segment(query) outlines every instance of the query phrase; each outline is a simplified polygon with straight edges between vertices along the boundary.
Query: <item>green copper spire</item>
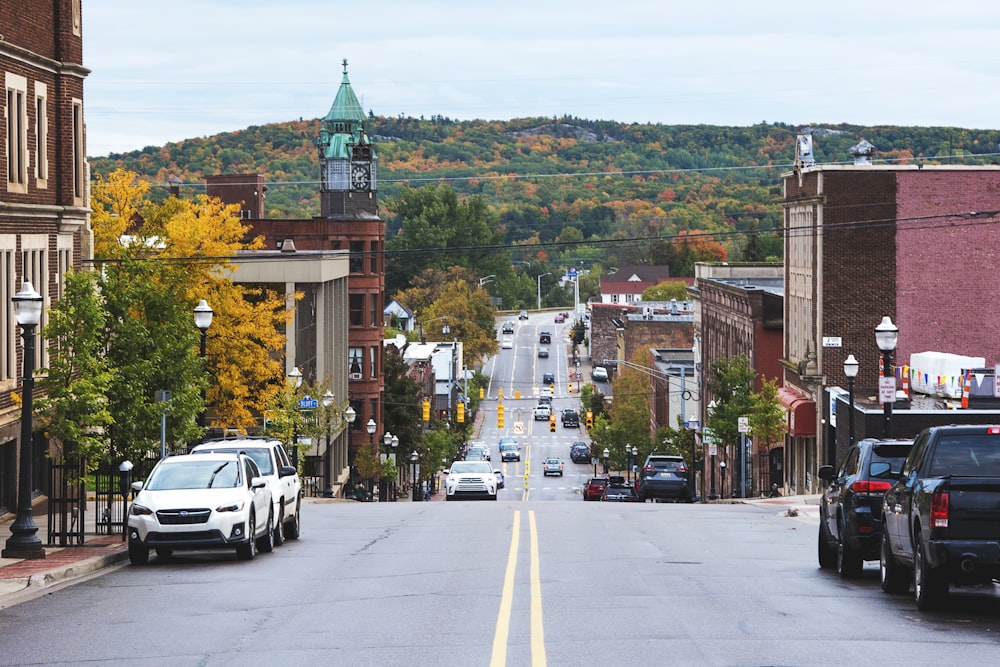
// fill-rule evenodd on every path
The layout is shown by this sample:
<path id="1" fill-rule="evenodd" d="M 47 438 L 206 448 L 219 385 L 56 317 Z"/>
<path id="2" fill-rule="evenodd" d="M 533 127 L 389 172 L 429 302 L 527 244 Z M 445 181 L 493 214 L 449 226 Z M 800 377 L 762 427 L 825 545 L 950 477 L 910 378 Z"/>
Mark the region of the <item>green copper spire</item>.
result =
<path id="1" fill-rule="evenodd" d="M 351 146 L 369 143 L 364 130 L 364 114 L 360 104 L 350 84 L 347 72 L 347 60 L 343 59 L 344 70 L 341 84 L 331 108 L 321 123 L 320 137 L 317 141 L 321 159 L 351 159 Z"/>
<path id="2" fill-rule="evenodd" d="M 364 114 L 360 104 L 350 84 L 347 71 L 348 62 L 345 58 L 342 62 L 344 70 L 340 87 L 330 110 L 324 119 L 325 123 L 340 121 L 360 125 L 364 120 Z"/>

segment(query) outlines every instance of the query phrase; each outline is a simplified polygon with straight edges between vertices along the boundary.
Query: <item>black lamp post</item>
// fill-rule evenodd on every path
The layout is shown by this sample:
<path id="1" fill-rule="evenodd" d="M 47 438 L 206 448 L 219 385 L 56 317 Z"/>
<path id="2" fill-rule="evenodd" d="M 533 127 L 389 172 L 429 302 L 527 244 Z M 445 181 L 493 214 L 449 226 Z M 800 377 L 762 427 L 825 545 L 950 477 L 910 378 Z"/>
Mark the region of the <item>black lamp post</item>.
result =
<path id="1" fill-rule="evenodd" d="M 16 321 L 22 327 L 23 345 L 23 367 L 21 429 L 19 455 L 19 474 L 16 518 L 10 529 L 11 533 L 0 556 L 7 558 L 38 559 L 45 558 L 46 554 L 41 542 L 37 535 L 37 527 L 32 517 L 31 494 L 32 479 L 33 399 L 34 382 L 33 378 L 35 349 L 34 339 L 35 329 L 40 320 L 44 300 L 28 280 L 24 280 L 20 291 L 12 297 Z"/>
<path id="2" fill-rule="evenodd" d="M 396 467 L 396 451 L 399 441 L 398 437 L 387 431 L 384 435 L 383 440 L 386 446 L 387 458 L 392 460 L 395 475 L 398 475 L 398 470 Z M 392 479 L 391 487 L 387 482 L 387 494 L 391 494 L 390 501 L 396 501 L 396 480 Z"/>
<path id="3" fill-rule="evenodd" d="M 883 402 L 884 420 L 884 438 L 891 438 L 891 429 L 892 407 L 895 397 L 895 374 L 892 365 L 892 355 L 896 348 L 898 336 L 898 328 L 892 322 L 889 316 L 884 316 L 881 322 L 875 329 L 875 336 L 877 345 L 881 351 L 883 372 L 879 382 L 892 383 L 892 399 Z M 880 397 L 883 392 L 880 385 Z"/>
<path id="4" fill-rule="evenodd" d="M 625 448 L 625 452 L 627 461 L 626 481 L 631 481 L 632 457 L 631 449 L 631 445 L 627 443 Z"/>
<path id="5" fill-rule="evenodd" d="M 848 418 L 849 430 L 849 445 L 853 445 L 855 441 L 854 402 L 854 393 L 855 379 L 859 370 L 859 363 L 851 353 L 843 363 L 844 372 L 848 382 L 849 402 L 849 414 Z"/>
<path id="6" fill-rule="evenodd" d="M 206 360 L 207 354 L 206 350 L 207 344 L 207 332 L 212 322 L 214 312 L 205 299 L 201 299 L 199 303 L 194 309 L 194 319 L 196 327 L 200 330 L 201 334 L 200 347 L 200 355 L 203 365 L 203 369 L 207 368 Z M 206 389 L 202 388 L 202 398 L 203 408 L 199 415 L 198 421 L 198 425 L 204 429 L 206 425 L 207 402 L 206 395 Z"/>
<path id="7" fill-rule="evenodd" d="M 603 449 L 604 467 L 604 473 L 609 475 L 609 462 L 610 452 L 608 448 Z"/>
<path id="8" fill-rule="evenodd" d="M 324 409 L 324 415 L 326 431 L 326 448 L 324 454 L 324 497 L 333 497 L 332 480 L 331 430 L 331 421 L 329 411 L 334 401 L 335 397 L 333 393 L 328 389 L 322 397 L 321 402 Z"/>
<path id="9" fill-rule="evenodd" d="M 717 444 L 713 441 L 710 445 L 710 489 L 709 500 L 715 500 L 719 497 L 716 492 L 716 458 Z M 707 407 L 708 415 L 710 419 L 717 405 L 716 401 L 713 399 Z"/>
<path id="10" fill-rule="evenodd" d="M 418 473 L 418 468 L 419 456 L 417 452 L 413 451 L 410 456 L 410 459 L 412 467 L 411 484 L 412 490 L 412 500 L 415 502 L 420 500 Z"/>
<path id="11" fill-rule="evenodd" d="M 373 417 L 371 417 L 366 424 L 367 432 L 369 436 L 369 443 L 372 449 L 372 455 L 374 458 L 377 454 L 374 442 L 374 435 L 377 429 L 377 425 Z M 369 490 L 374 500 L 374 480 L 369 478 Z"/>
<path id="12" fill-rule="evenodd" d="M 348 432 L 346 436 L 347 442 L 345 446 L 345 451 L 349 453 L 349 448 L 351 435 L 351 431 L 356 420 L 357 413 L 353 406 L 349 405 L 344 412 L 343 416 Z M 349 478 L 352 485 L 353 485 L 353 473 Z"/>

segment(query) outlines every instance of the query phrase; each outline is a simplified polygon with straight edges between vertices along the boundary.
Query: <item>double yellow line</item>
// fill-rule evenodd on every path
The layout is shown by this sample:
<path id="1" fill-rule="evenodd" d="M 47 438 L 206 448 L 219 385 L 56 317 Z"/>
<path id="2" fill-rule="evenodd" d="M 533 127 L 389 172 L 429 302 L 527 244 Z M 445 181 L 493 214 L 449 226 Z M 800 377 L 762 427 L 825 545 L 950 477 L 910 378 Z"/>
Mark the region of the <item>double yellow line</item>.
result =
<path id="1" fill-rule="evenodd" d="M 502 667 L 506 665 L 507 651 L 520 536 L 520 511 L 515 511 L 511 542 L 502 595 L 492 648 L 490 667 Z M 528 511 L 530 543 L 530 609 L 531 661 L 532 667 L 545 667 L 547 663 L 544 642 L 537 531 L 534 511 Z"/>

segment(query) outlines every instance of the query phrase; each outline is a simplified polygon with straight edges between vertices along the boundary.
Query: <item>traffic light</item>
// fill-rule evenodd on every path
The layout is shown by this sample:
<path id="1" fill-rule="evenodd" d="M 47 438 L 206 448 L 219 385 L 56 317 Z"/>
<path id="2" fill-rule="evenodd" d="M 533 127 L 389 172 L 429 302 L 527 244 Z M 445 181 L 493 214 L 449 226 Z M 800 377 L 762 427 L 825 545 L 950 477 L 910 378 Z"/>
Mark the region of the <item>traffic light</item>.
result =
<path id="1" fill-rule="evenodd" d="M 504 428 L 504 407 L 503 403 L 498 403 L 497 421 L 497 425 L 500 429 Z"/>
<path id="2" fill-rule="evenodd" d="M 457 423 L 464 423 L 465 419 L 465 406 L 463 401 L 458 401 L 457 404 L 456 419 Z"/>
<path id="3" fill-rule="evenodd" d="M 481 387 L 479 389 L 479 396 L 480 400 L 483 400 L 484 398 L 484 389 L 485 388 Z"/>
<path id="4" fill-rule="evenodd" d="M 593 427 L 593 413 L 591 409 L 586 412 L 586 426 L 588 429 Z"/>
<path id="5" fill-rule="evenodd" d="M 568 393 L 571 394 L 573 393 L 573 386 L 571 382 L 569 383 L 568 384 Z"/>
<path id="6" fill-rule="evenodd" d="M 422 421 L 430 421 L 430 399 L 424 399 L 422 405 Z"/>
<path id="7" fill-rule="evenodd" d="M 498 398 L 501 399 L 503 398 L 503 389 L 504 388 L 500 387 L 498 389 Z"/>
<path id="8" fill-rule="evenodd" d="M 555 414 L 550 414 L 549 423 L 549 428 L 550 432 L 555 432 L 556 430 L 556 418 Z"/>

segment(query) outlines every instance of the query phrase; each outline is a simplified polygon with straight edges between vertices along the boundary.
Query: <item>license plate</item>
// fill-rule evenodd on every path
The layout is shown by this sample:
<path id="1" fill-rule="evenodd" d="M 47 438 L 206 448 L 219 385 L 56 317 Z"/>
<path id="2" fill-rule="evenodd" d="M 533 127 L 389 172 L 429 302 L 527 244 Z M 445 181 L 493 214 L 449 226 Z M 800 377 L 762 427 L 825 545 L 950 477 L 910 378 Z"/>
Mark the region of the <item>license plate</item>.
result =
<path id="1" fill-rule="evenodd" d="M 660 477 L 664 479 L 670 479 L 673 477 L 673 473 L 669 472 L 660 472 Z"/>

